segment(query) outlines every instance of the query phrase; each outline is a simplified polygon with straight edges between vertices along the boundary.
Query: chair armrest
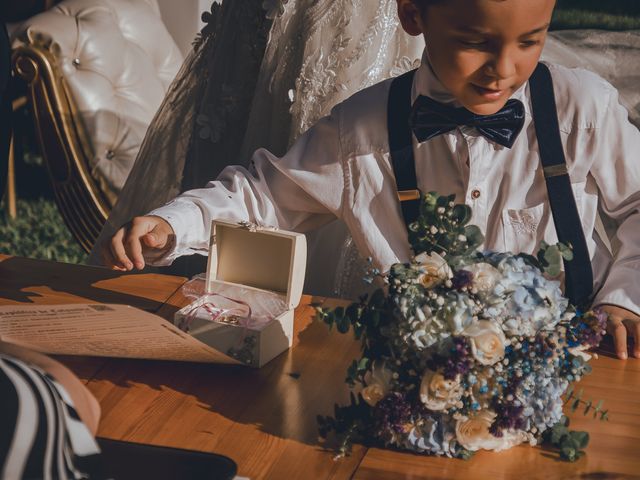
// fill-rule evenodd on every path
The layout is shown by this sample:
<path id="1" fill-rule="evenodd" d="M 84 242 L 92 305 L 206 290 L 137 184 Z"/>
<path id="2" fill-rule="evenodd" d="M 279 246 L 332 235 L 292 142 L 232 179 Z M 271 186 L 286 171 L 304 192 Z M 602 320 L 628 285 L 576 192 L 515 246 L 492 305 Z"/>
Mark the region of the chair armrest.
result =
<path id="1" fill-rule="evenodd" d="M 86 250 L 90 250 L 104 223 L 115 200 L 115 196 L 106 185 L 99 185 L 89 169 L 89 160 L 93 155 L 84 127 L 77 113 L 75 105 L 66 85 L 62 74 L 58 71 L 54 57 L 49 51 L 36 45 L 21 46 L 14 50 L 12 61 L 16 74 L 29 84 L 29 96 L 35 123 L 35 127 L 45 162 L 49 171 L 57 203 L 65 221 L 74 235 Z"/>

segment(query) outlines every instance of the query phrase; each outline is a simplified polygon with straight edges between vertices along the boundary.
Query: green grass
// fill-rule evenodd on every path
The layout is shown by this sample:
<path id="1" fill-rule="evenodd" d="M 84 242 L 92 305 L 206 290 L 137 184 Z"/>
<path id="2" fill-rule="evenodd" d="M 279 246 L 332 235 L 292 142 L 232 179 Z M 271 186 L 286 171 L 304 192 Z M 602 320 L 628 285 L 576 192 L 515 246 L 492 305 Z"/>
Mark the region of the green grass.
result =
<path id="1" fill-rule="evenodd" d="M 611 30 L 619 30 L 640 29 L 640 0 L 558 0 L 551 26 L 551 30 L 566 29 L 585 29 L 589 28 Z"/>
<path id="2" fill-rule="evenodd" d="M 610 14 L 602 12 L 585 11 L 570 9 L 555 11 L 551 26 L 551 30 L 578 29 L 626 30 L 640 29 L 640 18 L 636 16 Z"/>
<path id="3" fill-rule="evenodd" d="M 71 263 L 86 263 L 87 256 L 83 249 L 75 240 L 67 228 L 54 202 L 48 199 L 39 198 L 30 200 L 18 199 L 16 220 L 10 219 L 4 206 L 0 211 L 0 253 Z"/>
<path id="4" fill-rule="evenodd" d="M 619 15 L 623 15 L 636 16 L 640 15 L 640 2 L 637 0 L 558 0 L 556 9 L 573 9 L 578 10 L 602 12 Z"/>

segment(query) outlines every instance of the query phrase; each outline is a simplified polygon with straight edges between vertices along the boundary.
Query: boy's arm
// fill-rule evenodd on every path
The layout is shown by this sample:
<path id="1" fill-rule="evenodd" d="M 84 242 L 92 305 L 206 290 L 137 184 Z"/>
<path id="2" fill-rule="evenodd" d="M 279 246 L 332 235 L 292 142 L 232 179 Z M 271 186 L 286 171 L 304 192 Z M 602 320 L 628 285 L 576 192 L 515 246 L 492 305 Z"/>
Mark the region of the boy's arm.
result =
<path id="1" fill-rule="evenodd" d="M 322 119 L 296 142 L 285 156 L 279 158 L 263 149 L 255 151 L 249 169 L 235 166 L 227 167 L 216 180 L 208 183 L 205 188 L 188 191 L 162 207 L 151 212 L 146 217 L 138 217 L 120 230 L 102 250 L 105 263 L 113 268 L 127 270 L 144 267 L 144 259 L 155 265 L 167 265 L 180 256 L 195 253 L 207 254 L 211 222 L 215 219 L 252 222 L 261 225 L 275 226 L 285 230 L 308 231 L 341 216 L 345 184 L 337 114 Z"/>
<path id="2" fill-rule="evenodd" d="M 617 354 L 621 358 L 627 358 L 626 336 L 633 336 L 636 344 L 634 355 L 640 358 L 640 268 L 640 133 L 636 127 L 629 122 L 627 110 L 619 103 L 617 91 L 610 86 L 610 96 L 607 109 L 599 127 L 593 131 L 594 161 L 591 171 L 597 183 L 600 195 L 602 212 L 613 220 L 618 226 L 616 234 L 619 245 L 606 280 L 594 299 L 594 305 L 601 306 L 610 316 L 608 331 L 613 337 Z"/>

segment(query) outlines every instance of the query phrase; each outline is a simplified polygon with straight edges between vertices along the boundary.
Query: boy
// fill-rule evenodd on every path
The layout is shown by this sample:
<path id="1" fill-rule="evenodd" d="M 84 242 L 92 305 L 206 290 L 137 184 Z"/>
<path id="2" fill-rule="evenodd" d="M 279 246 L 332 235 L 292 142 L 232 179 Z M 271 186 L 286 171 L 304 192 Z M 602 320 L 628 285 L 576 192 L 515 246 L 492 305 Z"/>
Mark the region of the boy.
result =
<path id="1" fill-rule="evenodd" d="M 418 189 L 452 194 L 473 208 L 472 222 L 485 232 L 485 249 L 532 253 L 543 239 L 549 243 L 557 241 L 540 161 L 528 82 L 539 61 L 555 0 L 398 0 L 398 11 L 403 28 L 411 35 L 424 35 L 427 42 L 422 64 L 413 78 L 411 102 L 429 97 L 445 107 L 463 107 L 481 120 L 511 108 L 519 122 L 503 139 L 487 137 L 480 129 L 463 124 L 436 131 L 427 138 L 412 137 Z M 410 259 L 406 226 L 401 213 L 387 134 L 387 100 L 391 81 L 386 81 L 360 92 L 333 109 L 332 113 L 307 132 L 282 159 L 260 150 L 255 153 L 250 171 L 231 166 L 204 189 L 187 192 L 163 207 L 119 230 L 102 252 L 106 265 L 123 270 L 144 267 L 144 258 L 165 265 L 181 254 L 206 251 L 211 218 L 243 220 L 306 232 L 338 216 L 346 223 L 362 256 L 373 258 L 375 265 L 384 271 L 393 263 Z M 640 288 L 636 287 L 640 249 L 640 171 L 632 162 L 640 150 L 640 133 L 628 121 L 626 110 L 618 104 L 616 91 L 599 77 L 584 71 L 550 66 L 557 107 L 560 134 L 574 195 L 594 273 L 594 303 L 610 313 L 609 330 L 620 358 L 627 358 L 626 335 L 636 338 L 634 356 L 640 358 Z M 617 226 L 618 247 L 613 259 L 594 230 L 598 208 Z"/>

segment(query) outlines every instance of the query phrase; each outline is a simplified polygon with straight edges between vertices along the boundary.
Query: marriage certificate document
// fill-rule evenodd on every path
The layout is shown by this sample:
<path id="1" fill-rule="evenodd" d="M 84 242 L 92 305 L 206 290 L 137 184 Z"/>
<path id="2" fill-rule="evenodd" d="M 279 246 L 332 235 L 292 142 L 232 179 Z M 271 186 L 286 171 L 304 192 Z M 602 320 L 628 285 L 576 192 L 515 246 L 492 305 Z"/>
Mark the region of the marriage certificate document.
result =
<path id="1" fill-rule="evenodd" d="M 188 361 L 212 363 L 240 364 L 240 362 L 202 343 L 161 317 L 127 305 L 109 304 L 76 304 L 72 305 L 20 305 L 0 306 L 0 339 L 46 353 L 57 354 Z"/>

